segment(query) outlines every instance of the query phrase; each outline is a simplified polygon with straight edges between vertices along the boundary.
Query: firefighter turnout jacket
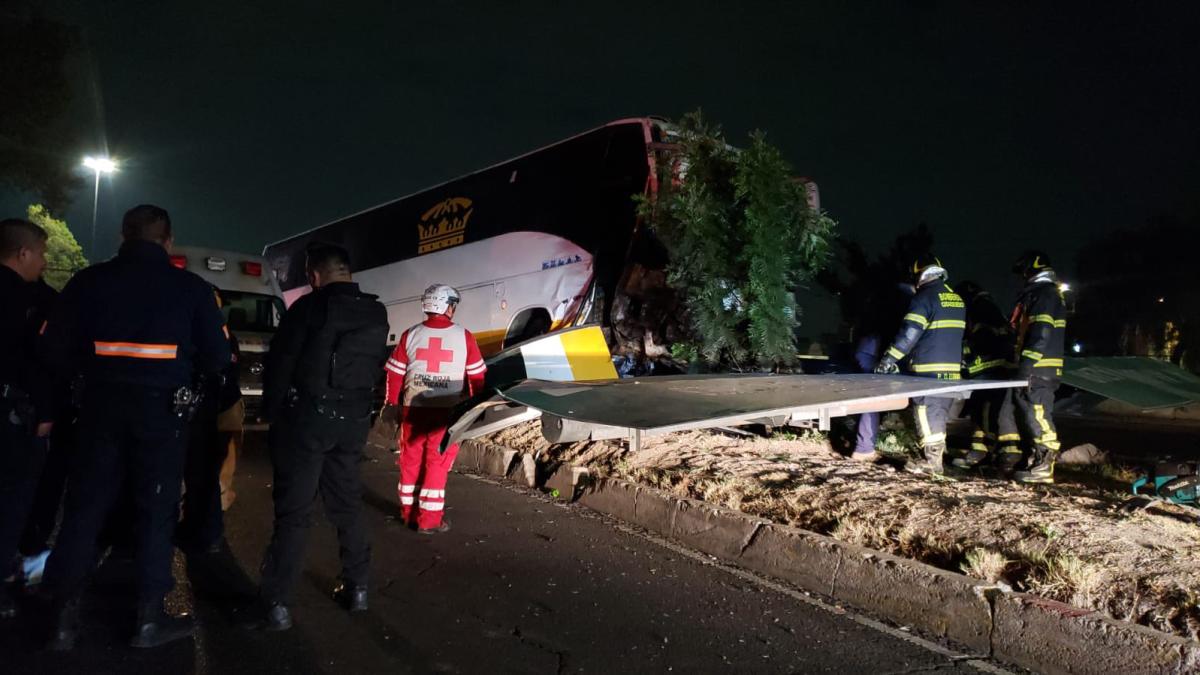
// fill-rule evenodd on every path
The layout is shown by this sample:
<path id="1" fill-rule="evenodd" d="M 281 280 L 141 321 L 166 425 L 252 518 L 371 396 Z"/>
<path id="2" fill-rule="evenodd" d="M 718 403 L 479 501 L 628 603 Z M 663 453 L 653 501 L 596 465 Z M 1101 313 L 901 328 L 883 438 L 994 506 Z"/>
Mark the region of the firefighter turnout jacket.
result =
<path id="1" fill-rule="evenodd" d="M 473 334 L 443 315 L 436 315 L 405 331 L 385 366 L 387 373 L 387 402 L 394 405 L 399 403 L 404 406 L 447 408 L 482 390 L 486 372 L 486 367 Z"/>
<path id="2" fill-rule="evenodd" d="M 966 329 L 964 334 L 963 351 L 964 373 L 970 378 L 988 377 L 1003 371 L 1006 366 L 1012 367 L 1009 361 L 1012 351 L 1012 335 L 1009 324 L 989 293 L 981 292 L 966 300 Z"/>
<path id="3" fill-rule="evenodd" d="M 84 269 L 74 276 L 64 289 L 42 332 L 47 363 L 63 379 L 82 373 L 87 384 L 123 384 L 168 390 L 192 385 L 194 373 L 217 374 L 232 361 L 225 322 L 209 285 L 195 274 L 172 266 L 166 249 L 156 242 L 132 240 L 124 242 L 115 258 Z"/>
<path id="4" fill-rule="evenodd" d="M 344 402 L 356 405 L 371 402 L 386 354 L 388 326 L 386 309 L 374 295 L 362 293 L 354 282 L 332 282 L 293 302 L 271 341 L 264 373 L 263 411 L 267 420 L 275 419 L 288 400 L 290 391 L 313 401 Z"/>
<path id="5" fill-rule="evenodd" d="M 908 357 L 907 370 L 918 376 L 955 380 L 960 379 L 963 337 L 966 325 L 966 310 L 962 298 L 947 285 L 944 280 L 937 280 L 921 287 L 911 301 L 908 312 L 904 317 L 902 327 L 886 353 L 898 362 Z"/>
<path id="6" fill-rule="evenodd" d="M 1064 301 L 1053 270 L 1046 270 L 1031 278 L 1021 293 L 1011 316 L 1011 325 L 1017 336 L 1015 354 L 1019 377 L 1037 376 L 1056 380 L 1061 377 L 1065 347 L 1066 313 Z"/>

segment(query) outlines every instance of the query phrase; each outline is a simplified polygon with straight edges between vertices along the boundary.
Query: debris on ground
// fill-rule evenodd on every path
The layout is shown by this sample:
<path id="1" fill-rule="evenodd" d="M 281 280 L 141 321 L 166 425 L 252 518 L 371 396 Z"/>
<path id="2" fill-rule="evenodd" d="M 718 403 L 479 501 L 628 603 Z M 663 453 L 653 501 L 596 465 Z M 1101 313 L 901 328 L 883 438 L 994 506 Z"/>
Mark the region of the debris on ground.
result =
<path id="1" fill-rule="evenodd" d="M 812 432 L 751 438 L 699 431 L 644 438 L 641 452 L 634 454 L 622 441 L 590 441 L 552 446 L 543 439 L 537 420 L 504 430 L 486 440 L 534 456 L 547 473 L 563 462 L 588 467 L 593 475 L 617 477 L 744 512 L 987 580 L 1193 639 L 1200 639 L 1200 524 L 1197 509 L 1160 502 L 1132 511 L 1121 508 L 1128 495 L 1123 473 L 1109 466 L 1061 467 L 1056 485 L 1025 486 L 1006 481 L 964 476 L 937 478 L 908 475 L 891 465 L 853 462 L 835 452 L 823 434 Z"/>

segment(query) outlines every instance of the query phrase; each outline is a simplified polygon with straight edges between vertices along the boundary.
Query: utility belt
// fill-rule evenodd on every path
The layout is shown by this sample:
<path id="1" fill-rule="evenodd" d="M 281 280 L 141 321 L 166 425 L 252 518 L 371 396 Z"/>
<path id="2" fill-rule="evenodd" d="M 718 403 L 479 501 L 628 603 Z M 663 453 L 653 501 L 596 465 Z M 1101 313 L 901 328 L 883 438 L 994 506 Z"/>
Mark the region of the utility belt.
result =
<path id="1" fill-rule="evenodd" d="M 0 386 L 0 408 L 7 423 L 20 428 L 31 435 L 35 432 L 37 424 L 36 411 L 31 399 L 25 391 L 12 385 L 4 384 Z"/>
<path id="2" fill-rule="evenodd" d="M 209 379 L 208 375 L 197 375 L 191 386 L 180 387 L 172 393 L 172 412 L 178 417 L 189 422 L 193 419 L 199 407 L 206 399 Z"/>
<path id="3" fill-rule="evenodd" d="M 340 420 L 349 420 L 369 419 L 371 415 L 371 404 L 373 393 L 370 389 L 356 392 L 313 394 L 291 388 L 285 399 L 285 407 L 297 411 L 310 411 L 323 419 Z"/>

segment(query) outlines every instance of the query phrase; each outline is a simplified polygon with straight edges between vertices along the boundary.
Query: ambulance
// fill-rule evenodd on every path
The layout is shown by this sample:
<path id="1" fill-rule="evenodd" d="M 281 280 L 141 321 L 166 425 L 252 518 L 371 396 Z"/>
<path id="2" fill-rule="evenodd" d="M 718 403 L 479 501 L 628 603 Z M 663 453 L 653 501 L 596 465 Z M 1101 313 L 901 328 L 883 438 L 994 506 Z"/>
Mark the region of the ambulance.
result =
<path id="1" fill-rule="evenodd" d="M 227 326 L 237 340 L 240 352 L 240 387 L 246 407 L 246 425 L 252 425 L 257 421 L 261 407 L 264 360 L 271 339 L 285 310 L 282 293 L 264 258 L 256 255 L 202 247 L 174 245 L 169 259 L 174 266 L 193 272 L 218 289 Z"/>

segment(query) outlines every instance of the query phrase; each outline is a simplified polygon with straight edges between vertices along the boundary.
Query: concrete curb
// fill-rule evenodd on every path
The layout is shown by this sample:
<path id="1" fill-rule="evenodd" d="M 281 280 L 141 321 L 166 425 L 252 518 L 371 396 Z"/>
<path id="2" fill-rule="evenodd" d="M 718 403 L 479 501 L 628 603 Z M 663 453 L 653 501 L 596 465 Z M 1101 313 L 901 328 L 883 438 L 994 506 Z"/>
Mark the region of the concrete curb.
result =
<path id="1" fill-rule="evenodd" d="M 995 598 L 995 628 L 993 642 L 995 657 L 1029 668 L 1050 674 L 1090 672 L 1134 674 L 1169 673 L 1194 673 L 1200 666 L 1200 644 L 1137 625 L 1112 619 L 1097 612 L 1021 593 L 1008 593 Z"/>
<path id="2" fill-rule="evenodd" d="M 591 480 L 584 468 L 563 464 L 548 480 L 565 500 L 576 494 L 581 505 L 668 537 L 721 560 L 764 574 L 962 645 L 973 651 L 1044 673 L 1200 673 L 1200 643 L 1060 603 L 1004 589 L 961 574 L 843 542 L 821 534 L 772 523 L 764 519 L 616 479 Z M 488 443 L 467 440 L 460 453 L 460 467 L 526 484 L 526 472 L 515 451 Z"/>
<path id="3" fill-rule="evenodd" d="M 516 462 L 518 452 L 513 450 L 494 445 L 475 442 L 462 443 L 455 461 L 456 467 L 468 469 L 474 472 L 498 478 L 508 478 Z"/>

